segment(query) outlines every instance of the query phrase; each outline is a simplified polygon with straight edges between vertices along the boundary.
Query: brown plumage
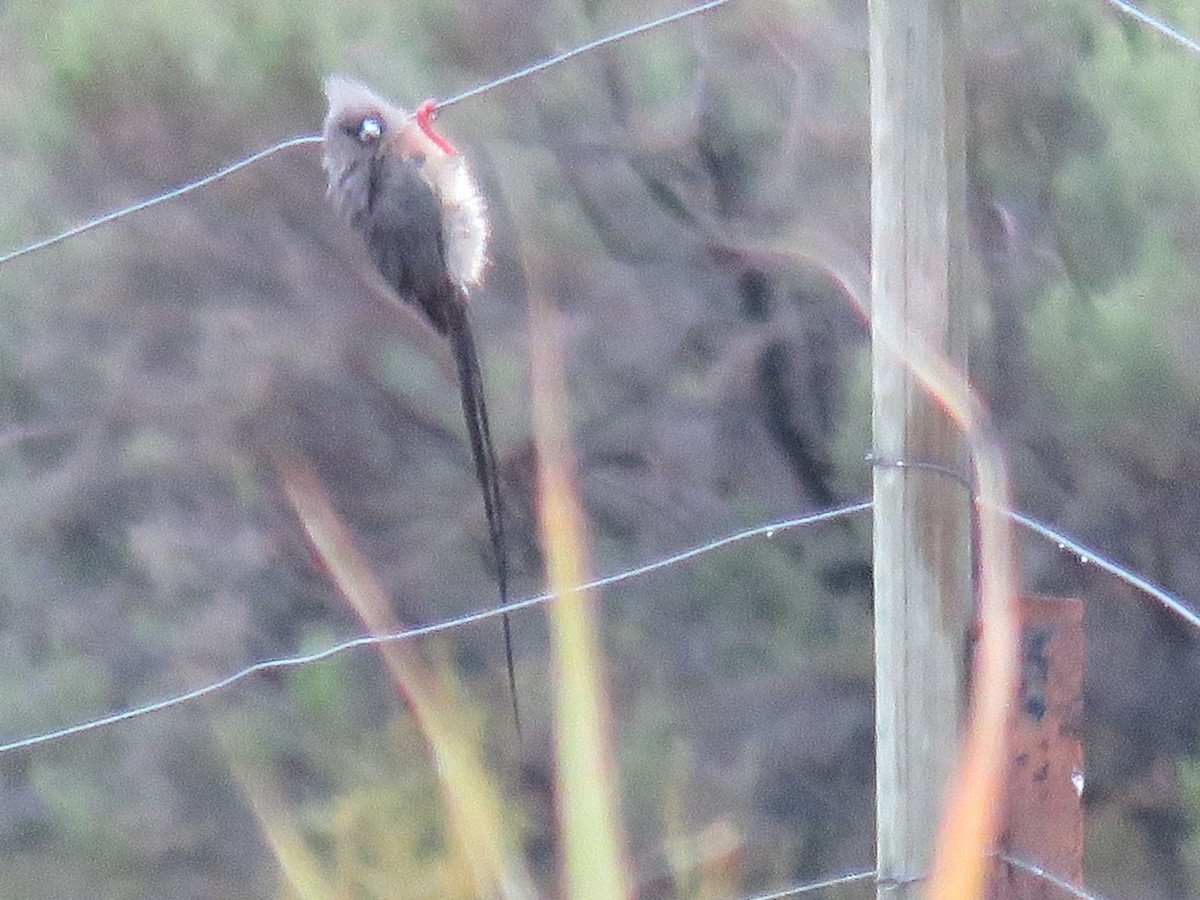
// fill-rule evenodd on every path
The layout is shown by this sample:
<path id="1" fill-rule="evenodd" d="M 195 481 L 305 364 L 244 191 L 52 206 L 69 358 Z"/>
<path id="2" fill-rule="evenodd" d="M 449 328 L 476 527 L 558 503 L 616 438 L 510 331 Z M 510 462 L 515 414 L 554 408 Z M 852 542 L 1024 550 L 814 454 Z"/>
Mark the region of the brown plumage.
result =
<path id="1" fill-rule="evenodd" d="M 336 75 L 325 82 L 329 108 L 325 122 L 323 164 L 328 176 L 329 196 L 347 221 L 364 236 L 370 257 L 401 300 L 419 306 L 435 329 L 449 339 L 458 371 L 461 400 L 496 563 L 501 605 L 507 602 L 507 560 L 496 458 L 491 438 L 478 357 L 467 314 L 467 292 L 482 276 L 488 232 L 484 203 L 463 159 L 443 141 L 425 133 L 411 114 L 389 103 L 362 84 Z M 503 622 L 508 677 L 515 723 L 520 732 L 510 621 L 506 613 Z"/>

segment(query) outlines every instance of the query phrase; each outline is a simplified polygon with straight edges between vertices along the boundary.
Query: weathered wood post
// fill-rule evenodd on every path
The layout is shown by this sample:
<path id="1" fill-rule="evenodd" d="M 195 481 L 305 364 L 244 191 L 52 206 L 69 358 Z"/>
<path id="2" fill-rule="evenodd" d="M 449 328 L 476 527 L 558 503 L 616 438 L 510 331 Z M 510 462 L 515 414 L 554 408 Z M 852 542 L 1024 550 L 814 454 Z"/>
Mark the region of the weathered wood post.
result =
<path id="1" fill-rule="evenodd" d="M 963 295 L 965 180 L 964 106 L 959 0 L 870 0 L 870 36 L 873 391 L 874 471 L 874 566 L 876 638 L 877 862 L 880 898 L 916 897 L 928 865 L 941 801 L 954 764 L 963 695 L 964 643 L 971 598 L 971 500 L 964 444 L 953 422 L 927 395 L 897 353 L 910 333 L 966 369 L 968 316 Z"/>

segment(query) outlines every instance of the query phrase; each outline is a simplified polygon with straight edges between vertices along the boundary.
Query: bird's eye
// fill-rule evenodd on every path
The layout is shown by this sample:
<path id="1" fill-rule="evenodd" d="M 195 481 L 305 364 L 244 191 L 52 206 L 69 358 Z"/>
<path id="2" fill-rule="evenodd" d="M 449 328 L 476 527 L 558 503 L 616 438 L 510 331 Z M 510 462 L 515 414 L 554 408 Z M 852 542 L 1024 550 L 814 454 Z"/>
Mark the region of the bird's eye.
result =
<path id="1" fill-rule="evenodd" d="M 379 119 L 372 117 L 364 117 L 358 125 L 356 136 L 359 142 L 363 144 L 368 144 L 378 140 L 382 133 L 383 129 L 382 124 Z"/>

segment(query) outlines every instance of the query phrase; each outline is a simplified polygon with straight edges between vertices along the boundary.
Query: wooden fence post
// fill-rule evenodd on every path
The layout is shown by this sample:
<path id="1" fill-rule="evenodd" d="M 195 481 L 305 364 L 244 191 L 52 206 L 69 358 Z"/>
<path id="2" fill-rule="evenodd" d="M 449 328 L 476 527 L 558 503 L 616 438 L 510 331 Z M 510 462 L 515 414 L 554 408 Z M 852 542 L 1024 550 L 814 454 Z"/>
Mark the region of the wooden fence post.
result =
<path id="1" fill-rule="evenodd" d="M 871 163 L 873 388 L 877 806 L 877 861 L 879 898 L 908 898 L 920 894 L 919 878 L 927 873 L 941 801 L 955 762 L 963 694 L 964 644 L 971 597 L 970 492 L 966 457 L 957 428 L 912 376 L 896 352 L 912 333 L 966 370 L 968 318 L 961 287 L 965 244 L 965 148 L 959 0 L 870 0 Z"/>

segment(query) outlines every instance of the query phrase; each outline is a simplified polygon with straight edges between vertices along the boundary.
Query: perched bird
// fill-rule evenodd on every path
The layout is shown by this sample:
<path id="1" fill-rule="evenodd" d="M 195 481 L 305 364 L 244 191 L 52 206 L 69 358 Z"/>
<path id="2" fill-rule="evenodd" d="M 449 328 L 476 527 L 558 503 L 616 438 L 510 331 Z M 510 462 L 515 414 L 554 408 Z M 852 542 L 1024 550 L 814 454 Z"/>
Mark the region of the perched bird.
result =
<path id="1" fill-rule="evenodd" d="M 497 465 L 489 427 L 480 366 L 467 312 L 468 289 L 481 280 L 488 234 L 485 204 L 463 158 L 429 123 L 434 104 L 427 102 L 411 115 L 356 81 L 333 75 L 324 84 L 329 106 L 324 125 L 323 165 L 328 177 L 328 195 L 349 224 L 363 235 L 371 259 L 402 301 L 417 305 L 437 331 L 448 338 L 457 367 L 461 399 L 495 559 L 501 605 L 508 600 L 508 570 Z M 508 678 L 516 729 L 520 732 L 510 620 L 504 613 L 503 622 Z"/>

